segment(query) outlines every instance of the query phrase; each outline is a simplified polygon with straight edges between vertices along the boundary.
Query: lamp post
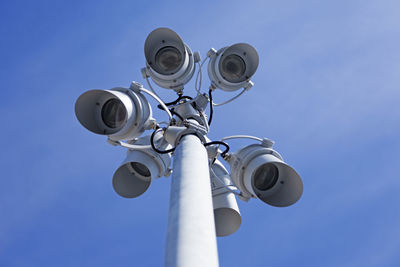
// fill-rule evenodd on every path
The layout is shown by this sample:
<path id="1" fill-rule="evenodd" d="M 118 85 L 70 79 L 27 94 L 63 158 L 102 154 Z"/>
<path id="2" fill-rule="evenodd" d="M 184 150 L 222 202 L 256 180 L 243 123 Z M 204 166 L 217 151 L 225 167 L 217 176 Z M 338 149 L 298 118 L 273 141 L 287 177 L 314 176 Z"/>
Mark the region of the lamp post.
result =
<path id="1" fill-rule="evenodd" d="M 171 184 L 169 211 L 165 260 L 165 266 L 197 266 L 201 267 L 206 266 L 218 266 L 218 261 L 217 248 L 212 199 L 209 173 L 207 152 L 200 139 L 195 135 L 190 134 L 182 137 L 174 154 L 173 172 Z"/>
<path id="2" fill-rule="evenodd" d="M 129 88 L 118 87 L 107 90 L 91 90 L 82 94 L 75 103 L 75 113 L 80 123 L 91 132 L 107 136 L 110 144 L 127 148 L 129 153 L 113 175 L 113 187 L 120 196 L 127 198 L 135 198 L 144 193 L 156 178 L 172 175 L 166 247 L 164 264 L 168 267 L 205 266 L 209 267 L 218 266 L 218 258 L 216 236 L 232 235 L 241 225 L 241 218 L 235 196 L 245 201 L 255 197 L 272 206 L 283 207 L 294 204 L 302 195 L 303 185 L 300 177 L 294 169 L 284 162 L 282 156 L 273 149 L 273 141 L 245 135 L 235 135 L 212 141 L 207 138 L 212 120 L 213 107 L 221 106 L 229 103 L 242 95 L 253 86 L 251 79 L 257 68 L 259 61 L 257 51 L 251 46 L 244 43 L 236 44 L 216 50 L 212 48 L 208 51 L 206 59 L 201 62 L 199 53 L 191 50 L 174 31 L 167 28 L 158 28 L 149 34 L 145 42 L 146 67 L 141 70 L 142 75 L 146 80 L 150 90 L 145 89 L 140 83 L 132 82 Z M 167 103 L 161 100 L 151 85 L 149 78 L 159 86 L 176 92 L 178 96 L 177 100 Z M 152 117 L 152 109 L 144 94 L 153 98 L 159 103 L 158 107 L 166 112 L 169 118 L 168 122 L 159 122 Z M 237 138 L 245 138 L 255 140 L 256 144 L 251 144 L 232 153 L 228 153 L 230 148 L 226 141 Z M 215 89 L 231 92 L 242 89 L 237 95 L 221 103 L 216 103 L 211 99 Z M 208 93 L 201 93 L 202 67 L 208 59 L 208 73 L 211 82 Z M 198 64 L 195 86 L 197 94 L 194 98 L 183 94 L 184 85 L 192 79 Z M 217 158 L 221 157 L 230 166 L 230 174 Z M 145 131 L 153 131 L 151 135 L 141 136 Z M 208 106 L 210 115 L 205 114 Z M 170 169 L 171 158 L 174 166 Z"/>

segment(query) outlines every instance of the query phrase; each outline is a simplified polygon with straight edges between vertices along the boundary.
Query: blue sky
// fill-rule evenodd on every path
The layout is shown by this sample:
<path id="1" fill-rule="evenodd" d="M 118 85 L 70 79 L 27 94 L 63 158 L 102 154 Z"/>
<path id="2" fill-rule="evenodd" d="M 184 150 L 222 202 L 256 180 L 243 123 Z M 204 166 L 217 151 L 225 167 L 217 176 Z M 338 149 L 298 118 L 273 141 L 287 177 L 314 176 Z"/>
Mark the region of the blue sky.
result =
<path id="1" fill-rule="evenodd" d="M 205 55 L 210 47 L 218 48 L 239 42 L 248 42 L 257 49 L 260 57 L 260 65 L 253 79 L 255 86 L 235 102 L 215 109 L 210 137 L 215 140 L 231 134 L 247 134 L 270 138 L 276 141 L 275 147 L 300 174 L 304 183 L 304 194 L 299 202 L 289 208 L 275 208 L 254 200 L 239 203 L 243 223 L 234 235 L 218 239 L 220 266 L 400 266 L 400 160 L 400 108 L 400 22 L 398 1 L 206 1 L 189 3 L 185 1 L 4 1 L 0 3 L 0 71 L 2 102 L 0 108 L 3 126 L 1 131 L 0 228 L 0 266 L 161 266 L 163 261 L 169 194 L 170 179 L 163 178 L 154 182 L 146 193 L 139 198 L 129 200 L 119 197 L 111 187 L 112 175 L 124 157 L 125 150 L 107 145 L 105 137 L 90 133 L 79 124 L 74 113 L 74 103 L 79 95 L 90 88 L 107 89 L 117 86 L 128 86 L 132 79 L 144 83 L 139 70 L 144 64 L 143 45 L 147 34 L 157 27 L 165 26 L 174 29 L 193 50 Z M 231 148 L 236 150 L 252 141 L 232 141 Z M 167 90 L 159 89 L 160 94 L 168 101 L 176 96 Z M 231 95 L 218 91 L 215 95 L 217 102 Z M 165 120 L 166 115 L 153 109 L 156 119 Z M 194 95 L 193 83 L 188 83 L 185 93 Z M 209 82 L 205 74 L 203 89 Z"/>

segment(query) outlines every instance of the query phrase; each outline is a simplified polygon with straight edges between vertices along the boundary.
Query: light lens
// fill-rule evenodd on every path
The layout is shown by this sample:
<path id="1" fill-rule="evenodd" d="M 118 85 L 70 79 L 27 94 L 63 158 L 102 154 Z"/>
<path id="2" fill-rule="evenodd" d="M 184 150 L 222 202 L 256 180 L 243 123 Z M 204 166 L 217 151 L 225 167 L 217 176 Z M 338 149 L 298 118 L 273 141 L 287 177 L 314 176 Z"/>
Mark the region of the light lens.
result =
<path id="1" fill-rule="evenodd" d="M 254 175 L 254 185 L 257 189 L 261 191 L 265 191 L 271 188 L 275 185 L 277 181 L 279 176 L 279 172 L 277 167 L 272 163 L 268 163 L 263 165 L 257 169 Z"/>
<path id="2" fill-rule="evenodd" d="M 115 129 L 121 127 L 124 122 L 126 118 L 127 114 L 126 110 L 122 102 L 118 99 L 114 98 L 107 101 L 103 106 L 101 112 L 101 116 L 104 123 L 107 127 Z"/>
<path id="3" fill-rule="evenodd" d="M 170 46 L 166 46 L 168 47 L 164 47 L 158 51 L 155 57 L 155 62 L 158 70 L 159 70 L 164 74 L 171 74 L 179 68 L 182 62 L 182 55 L 178 49 L 174 47 Z"/>
<path id="4" fill-rule="evenodd" d="M 140 175 L 147 177 L 150 177 L 151 175 L 151 174 L 148 168 L 144 165 L 140 163 L 136 162 L 131 162 L 131 165 L 132 169 Z"/>
<path id="5" fill-rule="evenodd" d="M 236 83 L 244 81 L 244 80 L 247 79 L 242 76 L 244 75 L 246 70 L 246 66 L 244 60 L 239 56 L 235 54 L 231 54 L 222 59 L 222 60 L 219 66 L 220 72 L 223 78 L 229 82 Z"/>

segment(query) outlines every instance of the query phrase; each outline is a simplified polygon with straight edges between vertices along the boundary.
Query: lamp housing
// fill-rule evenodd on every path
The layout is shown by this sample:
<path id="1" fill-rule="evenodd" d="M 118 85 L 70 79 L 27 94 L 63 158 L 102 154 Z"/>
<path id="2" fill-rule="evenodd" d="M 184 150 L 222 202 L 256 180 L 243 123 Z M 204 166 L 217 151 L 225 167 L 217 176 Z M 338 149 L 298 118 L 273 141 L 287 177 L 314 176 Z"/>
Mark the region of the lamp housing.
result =
<path id="1" fill-rule="evenodd" d="M 244 43 L 238 43 L 231 46 L 222 48 L 217 51 L 211 49 L 208 55 L 210 56 L 210 61 L 208 67 L 208 74 L 212 84 L 215 87 L 225 91 L 235 91 L 241 88 L 249 88 L 254 85 L 250 80 L 258 68 L 259 60 L 258 54 L 255 48 L 248 44 Z"/>
<path id="2" fill-rule="evenodd" d="M 216 235 L 220 237 L 230 235 L 237 231 L 241 224 L 241 217 L 240 213 L 234 193 L 233 193 L 225 187 L 227 186 L 233 189 L 231 179 L 228 172 L 220 161 L 216 160 L 210 167 L 210 174 L 212 190 L 212 194 L 214 214 L 214 218 L 216 230 Z"/>
<path id="3" fill-rule="evenodd" d="M 108 90 L 101 90 L 97 89 L 88 91 L 79 96 L 75 104 L 75 113 L 78 120 L 85 128 L 94 133 L 108 136 L 112 140 L 116 141 L 121 140 L 131 140 L 141 135 L 153 122 L 151 106 L 144 96 L 138 91 L 134 91 L 127 88 L 118 87 Z"/>
<path id="4" fill-rule="evenodd" d="M 177 91 L 181 91 L 183 87 L 193 76 L 195 69 L 195 63 L 200 60 L 200 55 L 197 53 L 193 54 L 190 48 L 185 44 L 177 33 L 168 28 L 158 28 L 154 30 L 147 36 L 144 47 L 144 51 L 146 60 L 146 68 L 142 70 L 142 74 L 146 77 L 150 77 L 156 84 L 163 88 L 170 89 Z"/>
<path id="5" fill-rule="evenodd" d="M 134 198 L 143 194 L 149 187 L 153 180 L 169 174 L 169 167 L 171 160 L 171 153 L 163 154 L 156 153 L 152 148 L 145 148 L 147 149 L 135 150 L 128 150 L 126 158 L 115 172 L 112 181 L 113 187 L 117 194 L 126 198 Z M 171 147 L 164 139 L 161 133 L 156 133 L 154 137 L 154 144 L 160 149 L 167 149 Z M 139 138 L 135 145 L 143 145 L 147 146 L 150 145 L 150 136 L 151 135 Z"/>
<path id="6" fill-rule="evenodd" d="M 300 199 L 303 191 L 303 184 L 301 179 L 297 172 L 291 167 L 285 163 L 279 153 L 272 149 L 259 144 L 252 144 L 230 155 L 228 161 L 230 166 L 231 176 L 234 183 L 242 192 L 243 196 L 259 198 L 262 201 L 270 205 L 278 207 L 284 207 L 292 205 Z"/>

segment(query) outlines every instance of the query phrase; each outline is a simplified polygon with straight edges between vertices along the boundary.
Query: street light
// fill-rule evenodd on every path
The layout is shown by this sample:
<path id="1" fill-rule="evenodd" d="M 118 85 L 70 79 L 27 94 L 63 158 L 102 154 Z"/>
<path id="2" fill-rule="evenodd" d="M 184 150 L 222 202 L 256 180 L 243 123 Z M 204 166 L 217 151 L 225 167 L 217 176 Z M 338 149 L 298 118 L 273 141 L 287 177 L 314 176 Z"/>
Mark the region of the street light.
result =
<path id="1" fill-rule="evenodd" d="M 179 92 L 183 89 L 183 85 L 187 83 L 193 76 L 195 69 L 195 63 L 201 60 L 198 53 L 193 54 L 189 46 L 186 45 L 182 40 L 179 35 L 169 28 L 157 28 L 150 33 L 146 39 L 144 49 L 146 61 L 146 67 L 142 71 L 143 77 L 151 77 L 156 84 L 163 88 L 175 90 Z"/>
<path id="2" fill-rule="evenodd" d="M 259 63 L 258 52 L 249 44 L 239 43 L 216 50 L 210 49 L 205 59 L 200 63 L 200 54 L 191 50 L 173 30 L 166 28 L 158 28 L 151 32 L 146 39 L 144 49 L 147 66 L 140 71 L 149 85 L 151 92 L 137 82 L 132 82 L 129 88 L 118 87 L 107 90 L 91 90 L 84 93 L 76 100 L 75 113 L 78 120 L 85 128 L 94 133 L 107 136 L 108 143 L 126 148 L 127 152 L 126 157 L 114 173 L 112 182 L 116 193 L 125 198 L 134 198 L 143 194 L 154 180 L 163 176 L 167 177 L 172 173 L 165 259 L 165 266 L 218 266 L 218 260 L 216 236 L 227 236 L 237 231 L 242 221 L 236 198 L 247 201 L 251 198 L 257 198 L 270 205 L 280 207 L 292 205 L 299 200 L 303 191 L 302 180 L 295 170 L 284 162 L 280 154 L 272 148 L 274 143 L 268 139 L 244 135 L 235 135 L 212 141 L 206 137 L 211 127 L 213 107 L 224 105 L 239 97 L 254 85 L 250 79 L 257 69 Z M 149 77 L 161 88 L 171 89 L 179 95 L 175 101 L 167 103 L 160 99 L 150 84 Z M 152 109 L 144 94 L 153 98 L 159 103 L 158 107 L 167 113 L 169 120 L 161 122 L 152 118 Z M 212 99 L 212 91 L 217 88 L 230 92 L 242 89 L 236 96 L 222 103 L 214 103 Z M 256 140 L 256 144 L 251 144 L 232 153 L 226 140 L 244 138 Z M 195 86 L 197 95 L 193 97 L 183 94 L 184 85 L 190 81 L 195 71 L 195 63 L 199 64 Z M 201 92 L 202 67 L 208 59 L 209 93 Z M 230 167 L 229 173 L 219 159 L 225 160 Z M 147 130 L 153 131 L 151 135 L 140 136 Z M 209 104 L 208 116 L 206 110 Z"/>
<path id="3" fill-rule="evenodd" d="M 144 95 L 139 92 L 135 92 L 127 88 L 118 87 L 108 90 L 91 90 L 84 93 L 77 99 L 75 106 L 75 114 L 81 124 L 90 131 L 97 134 L 106 135 L 112 140 L 130 140 L 140 136 L 153 120 L 151 107 Z"/>
<path id="4" fill-rule="evenodd" d="M 209 51 L 210 61 L 208 67 L 208 74 L 212 84 L 214 87 L 219 88 L 225 91 L 234 91 L 243 88 L 248 88 L 252 86 L 250 79 L 254 74 L 258 68 L 259 60 L 258 54 L 254 47 L 245 43 L 239 43 L 231 46 L 222 48 L 217 51 L 213 50 L 213 49 Z"/>
<path id="5" fill-rule="evenodd" d="M 212 189 L 213 198 L 213 202 L 214 216 L 216 232 L 217 236 L 227 236 L 232 234 L 237 231 L 241 224 L 241 217 L 239 209 L 236 200 L 234 191 L 235 187 L 231 184 L 231 180 L 230 176 L 228 172 L 220 161 L 216 160 L 210 167 L 210 173 Z"/>
<path id="6" fill-rule="evenodd" d="M 129 149 L 126 158 L 115 172 L 113 176 L 113 186 L 115 191 L 121 196 L 127 198 L 134 198 L 139 196 L 147 190 L 153 180 L 169 174 L 169 167 L 171 159 L 170 153 L 160 154 L 153 150 L 150 145 L 151 143 L 150 139 L 152 137 L 149 135 L 138 139 L 135 143 L 140 149 Z M 171 147 L 163 138 L 162 133 L 155 133 L 154 141 L 160 149 L 167 149 Z"/>
<path id="7" fill-rule="evenodd" d="M 291 205 L 298 201 L 302 194 L 303 190 L 303 185 L 300 177 L 294 169 L 285 163 L 280 155 L 270 147 L 263 146 L 262 144 L 253 144 L 243 148 L 236 152 L 230 155 L 228 161 L 230 165 L 231 174 L 235 185 L 241 190 L 244 197 L 255 197 L 270 205 L 278 207 L 283 207 Z"/>

